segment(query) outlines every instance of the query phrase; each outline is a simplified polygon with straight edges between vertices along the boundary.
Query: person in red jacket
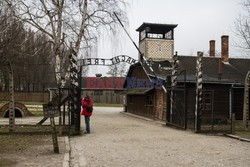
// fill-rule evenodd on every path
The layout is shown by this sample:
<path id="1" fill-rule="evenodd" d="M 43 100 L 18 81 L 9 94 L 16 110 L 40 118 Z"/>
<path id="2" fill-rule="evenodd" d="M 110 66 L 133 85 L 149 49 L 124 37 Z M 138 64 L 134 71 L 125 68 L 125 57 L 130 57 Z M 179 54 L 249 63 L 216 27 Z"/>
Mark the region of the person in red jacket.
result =
<path id="1" fill-rule="evenodd" d="M 92 115 L 93 107 L 93 103 L 91 98 L 87 95 L 86 96 L 86 97 L 82 99 L 82 109 L 83 107 L 81 114 L 82 116 L 83 114 L 85 118 L 86 132 L 83 133 L 85 134 L 89 134 L 90 132 L 90 116 Z"/>

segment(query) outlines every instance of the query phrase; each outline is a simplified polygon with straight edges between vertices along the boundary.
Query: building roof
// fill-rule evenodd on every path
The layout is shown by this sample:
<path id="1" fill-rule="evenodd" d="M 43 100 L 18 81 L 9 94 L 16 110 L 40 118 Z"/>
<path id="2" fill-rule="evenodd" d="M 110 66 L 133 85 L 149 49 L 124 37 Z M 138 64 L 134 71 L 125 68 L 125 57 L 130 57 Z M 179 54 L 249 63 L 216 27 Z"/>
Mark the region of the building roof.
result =
<path id="1" fill-rule="evenodd" d="M 221 61 L 221 59 L 216 57 L 203 57 L 202 60 L 203 82 L 210 83 L 218 83 L 231 84 L 235 84 L 244 85 L 245 78 L 247 73 L 250 69 L 250 59 L 236 58 L 231 58 L 230 57 L 229 62 L 225 63 L 226 62 Z M 178 71 L 186 70 L 186 78 L 187 82 L 195 82 L 196 80 L 196 57 L 194 56 L 178 56 L 179 62 L 178 67 Z M 221 75 L 219 75 L 219 63 L 221 63 Z M 183 80 L 183 77 L 179 77 L 178 81 Z"/>
<path id="2" fill-rule="evenodd" d="M 155 74 L 158 78 L 165 80 L 167 75 L 171 75 L 171 66 L 172 66 L 170 62 L 168 61 L 152 61 L 152 65 L 151 66 L 154 72 L 154 74 L 151 70 L 149 66 L 145 63 L 138 62 L 130 66 L 129 70 L 128 71 L 127 77 L 130 77 L 133 71 L 136 67 L 142 67 L 144 71 L 149 78 L 155 78 Z M 123 86 L 123 87 L 125 86 L 126 88 L 127 81 L 126 79 Z"/>
<path id="3" fill-rule="evenodd" d="M 156 75 L 158 79 L 159 78 L 165 80 L 168 75 L 171 75 L 172 71 L 172 66 L 170 62 L 168 61 L 153 61 L 151 66 L 154 72 L 153 73 L 149 66 L 145 63 L 142 64 L 142 67 L 148 76 L 151 77 L 155 78 L 155 74 Z"/>
<path id="4" fill-rule="evenodd" d="M 229 84 L 244 85 L 245 78 L 248 71 L 250 71 L 250 59 L 238 58 L 230 58 L 228 63 L 222 62 L 220 58 L 204 57 L 202 59 L 203 81 L 205 83 Z M 166 61 L 159 62 L 153 61 L 152 63 L 152 67 L 155 73 L 152 72 L 147 64 L 138 62 L 130 67 L 129 71 L 127 76 L 130 76 L 136 65 L 142 67 L 147 76 L 151 78 L 155 78 L 155 74 L 159 78 L 165 80 L 167 79 L 167 76 L 171 76 L 172 71 L 170 62 Z M 178 56 L 179 63 L 178 64 L 178 73 L 181 73 L 184 69 L 186 72 L 186 82 L 196 83 L 196 56 Z M 185 76 L 181 75 L 177 78 L 178 81 L 183 82 Z M 221 63 L 221 75 L 219 75 L 219 63 Z M 126 80 L 124 84 L 126 84 Z"/>
<path id="5" fill-rule="evenodd" d="M 144 22 L 140 27 L 136 29 L 136 31 L 140 31 L 139 32 L 144 30 L 147 26 L 148 27 L 150 28 L 150 32 L 153 33 L 165 33 L 177 27 L 179 25 L 175 24 L 166 24 L 152 23 L 148 23 Z"/>

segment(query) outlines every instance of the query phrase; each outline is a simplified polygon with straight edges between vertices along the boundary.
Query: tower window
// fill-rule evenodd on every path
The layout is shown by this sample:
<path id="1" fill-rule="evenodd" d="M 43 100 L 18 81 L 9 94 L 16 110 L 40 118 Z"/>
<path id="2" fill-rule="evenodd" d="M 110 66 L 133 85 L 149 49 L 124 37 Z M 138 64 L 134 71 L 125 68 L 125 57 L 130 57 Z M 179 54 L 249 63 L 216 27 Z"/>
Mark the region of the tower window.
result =
<path id="1" fill-rule="evenodd" d="M 162 39 L 163 38 L 163 34 L 158 34 L 152 33 L 148 33 L 148 38 L 153 38 Z"/>
<path id="2" fill-rule="evenodd" d="M 172 31 L 170 31 L 166 33 L 165 36 L 166 39 L 173 39 L 172 36 Z"/>
<path id="3" fill-rule="evenodd" d="M 146 31 L 144 29 L 140 34 L 140 40 L 144 40 L 142 39 L 146 38 Z"/>

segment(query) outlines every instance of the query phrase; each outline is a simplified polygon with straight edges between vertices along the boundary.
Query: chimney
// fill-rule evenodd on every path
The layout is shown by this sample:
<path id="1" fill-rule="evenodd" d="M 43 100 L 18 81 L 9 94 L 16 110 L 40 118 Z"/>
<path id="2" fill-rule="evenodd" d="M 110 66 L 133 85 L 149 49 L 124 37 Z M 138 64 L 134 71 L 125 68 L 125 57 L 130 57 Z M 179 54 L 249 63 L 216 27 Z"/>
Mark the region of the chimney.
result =
<path id="1" fill-rule="evenodd" d="M 229 39 L 229 37 L 230 36 L 224 35 L 222 36 L 221 37 L 221 60 L 224 62 L 228 62 L 229 58 L 229 41 L 228 43 Z"/>
<path id="2" fill-rule="evenodd" d="M 209 56 L 211 57 L 215 57 L 215 40 L 211 40 L 209 41 L 210 45 Z"/>

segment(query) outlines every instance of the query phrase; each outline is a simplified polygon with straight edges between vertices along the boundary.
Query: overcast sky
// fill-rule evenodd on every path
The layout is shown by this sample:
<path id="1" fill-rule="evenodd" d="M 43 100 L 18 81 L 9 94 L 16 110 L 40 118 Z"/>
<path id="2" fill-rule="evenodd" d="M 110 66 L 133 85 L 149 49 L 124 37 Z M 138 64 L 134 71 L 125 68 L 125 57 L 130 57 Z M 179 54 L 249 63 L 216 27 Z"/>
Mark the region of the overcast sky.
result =
<path id="1" fill-rule="evenodd" d="M 175 46 L 174 50 L 179 52 L 177 53 L 181 55 L 196 55 L 197 51 L 203 51 L 207 53 L 209 46 L 209 40 L 216 40 L 216 50 L 220 51 L 221 35 L 229 35 L 229 40 L 230 44 L 229 53 L 231 57 L 237 57 L 241 56 L 237 49 L 234 45 L 238 40 L 233 31 L 234 29 L 234 23 L 237 17 L 241 13 L 242 9 L 240 4 L 243 0 L 133 0 L 133 1 L 128 8 L 129 26 L 127 28 L 135 43 L 138 44 L 138 32 L 134 31 L 144 22 L 171 24 L 179 24 L 175 30 Z M 137 51 L 126 35 L 124 31 L 121 31 L 118 37 L 112 40 L 102 36 L 102 42 L 99 44 L 97 57 L 104 58 L 111 58 L 120 54 L 125 54 L 137 59 L 138 54 Z M 98 67 L 91 66 L 89 70 L 89 76 L 92 76 L 96 73 L 102 73 L 105 75 L 108 68 Z"/>

